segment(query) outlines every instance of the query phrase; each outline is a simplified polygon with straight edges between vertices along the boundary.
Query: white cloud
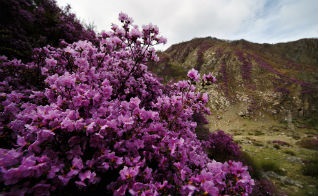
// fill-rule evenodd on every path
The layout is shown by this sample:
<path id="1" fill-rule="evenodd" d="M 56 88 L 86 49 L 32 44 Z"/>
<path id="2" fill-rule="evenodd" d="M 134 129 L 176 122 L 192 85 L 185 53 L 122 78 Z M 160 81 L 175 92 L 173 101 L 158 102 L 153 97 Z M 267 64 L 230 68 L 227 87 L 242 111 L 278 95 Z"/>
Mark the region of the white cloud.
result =
<path id="1" fill-rule="evenodd" d="M 274 42 L 294 40 L 305 37 L 318 37 L 318 24 L 317 19 L 318 5 L 318 1 L 314 0 L 256 0 L 185 0 L 181 1 L 163 0 L 159 1 L 143 0 L 83 0 L 57 0 L 59 5 L 63 5 L 70 4 L 74 13 L 81 19 L 88 23 L 93 23 L 97 26 L 97 30 L 109 30 L 111 23 L 117 23 L 118 13 L 122 11 L 126 13 L 134 19 L 136 24 L 141 25 L 151 23 L 155 24 L 159 27 L 161 34 L 168 38 L 168 44 L 164 48 L 172 44 L 189 40 L 195 37 L 203 37 L 210 36 L 225 39 L 239 39 L 243 38 L 255 42 Z"/>
<path id="2" fill-rule="evenodd" d="M 305 0 L 301 1 L 295 0 L 283 0 L 273 3 L 269 8 L 265 7 L 261 16 L 255 18 L 250 24 L 249 30 L 242 31 L 240 35 L 245 38 L 257 42 L 262 42 L 273 43 L 289 41 L 309 37 L 318 37 L 318 13 L 317 15 L 318 7 L 318 1 L 314 0 Z"/>

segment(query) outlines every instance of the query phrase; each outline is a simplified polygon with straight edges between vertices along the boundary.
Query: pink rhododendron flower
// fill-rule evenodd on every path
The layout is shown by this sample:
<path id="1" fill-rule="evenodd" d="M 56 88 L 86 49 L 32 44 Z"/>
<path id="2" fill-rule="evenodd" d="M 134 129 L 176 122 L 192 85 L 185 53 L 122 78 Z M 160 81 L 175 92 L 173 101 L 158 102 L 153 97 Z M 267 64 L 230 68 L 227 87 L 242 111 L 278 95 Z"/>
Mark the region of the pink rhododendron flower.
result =
<path id="1" fill-rule="evenodd" d="M 187 76 L 193 81 L 198 82 L 200 78 L 200 73 L 199 75 L 198 71 L 193 68 L 188 72 Z"/>

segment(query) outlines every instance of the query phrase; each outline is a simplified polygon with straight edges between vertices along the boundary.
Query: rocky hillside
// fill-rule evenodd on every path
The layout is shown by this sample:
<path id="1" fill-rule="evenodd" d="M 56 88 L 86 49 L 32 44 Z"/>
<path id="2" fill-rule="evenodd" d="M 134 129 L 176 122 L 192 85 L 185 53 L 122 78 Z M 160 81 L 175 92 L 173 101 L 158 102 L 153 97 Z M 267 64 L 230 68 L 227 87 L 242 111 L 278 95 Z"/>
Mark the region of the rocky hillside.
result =
<path id="1" fill-rule="evenodd" d="M 243 118 L 260 118 L 270 115 L 276 119 L 286 122 L 291 129 L 293 129 L 296 121 L 303 119 L 308 120 L 307 124 L 313 125 L 317 121 L 318 111 L 318 39 L 304 39 L 292 42 L 275 44 L 258 44 L 249 42 L 244 40 L 232 41 L 221 40 L 214 38 L 208 37 L 206 38 L 198 38 L 172 46 L 165 51 L 160 53 L 160 62 L 149 66 L 151 70 L 156 73 L 166 81 L 182 79 L 190 68 L 195 68 L 202 73 L 212 72 L 217 77 L 218 81 L 217 85 L 205 89 L 210 95 L 211 107 L 214 113 L 218 115 L 222 119 L 222 113 L 229 110 L 234 111 Z"/>

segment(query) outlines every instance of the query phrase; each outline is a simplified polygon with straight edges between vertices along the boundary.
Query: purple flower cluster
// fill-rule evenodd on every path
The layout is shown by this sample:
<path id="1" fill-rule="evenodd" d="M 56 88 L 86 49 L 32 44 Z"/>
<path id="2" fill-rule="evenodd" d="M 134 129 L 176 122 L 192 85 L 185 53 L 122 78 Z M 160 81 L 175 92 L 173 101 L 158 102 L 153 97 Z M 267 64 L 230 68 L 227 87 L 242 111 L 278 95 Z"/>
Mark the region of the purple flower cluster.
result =
<path id="1" fill-rule="evenodd" d="M 200 80 L 201 79 L 201 85 L 204 87 L 206 85 L 210 85 L 217 82 L 216 78 L 210 73 L 206 74 L 203 74 L 202 79 L 200 76 L 199 71 L 193 68 L 190 70 L 189 70 L 187 75 L 191 82 L 194 84 L 197 82 L 199 82 Z"/>
<path id="2" fill-rule="evenodd" d="M 113 25 L 111 32 L 104 32 L 99 36 L 99 48 L 86 40 L 67 45 L 63 48 L 45 47 L 36 51 L 37 61 L 26 64 L 4 58 L 0 59 L 0 71 L 5 70 L 7 66 L 16 64 L 24 70 L 41 68 L 41 73 L 44 78 L 44 89 L 28 83 L 20 84 L 18 74 L 5 75 L 0 85 L 1 93 L 1 109 L 0 134 L 11 140 L 12 144 L 0 148 L 0 189 L 2 195 L 46 195 L 60 193 L 67 190 L 90 191 L 90 187 L 98 187 L 102 193 L 118 195 L 194 195 L 198 194 L 223 195 L 247 195 L 252 192 L 253 182 L 245 166 L 238 162 L 230 161 L 223 163 L 214 161 L 207 156 L 203 144 L 195 134 L 196 123 L 193 114 L 208 114 L 209 110 L 206 106 L 208 99 L 207 94 L 198 93 L 191 81 L 181 81 L 165 87 L 147 70 L 146 62 L 158 60 L 153 46 L 165 42 L 165 38 L 161 37 L 157 27 L 150 24 L 139 29 L 125 13 L 119 15 L 122 26 Z M 189 78 L 195 81 L 201 79 L 195 70 L 190 70 Z M 9 134 L 3 134 L 9 130 Z"/>
<path id="3" fill-rule="evenodd" d="M 187 76 L 191 79 L 189 80 L 191 80 L 195 82 L 198 82 L 200 78 L 200 73 L 199 75 L 198 71 L 193 68 L 188 72 Z"/>
<path id="4" fill-rule="evenodd" d="M 217 82 L 216 78 L 210 73 L 208 74 L 204 74 L 202 79 L 203 83 L 203 85 L 209 85 Z"/>

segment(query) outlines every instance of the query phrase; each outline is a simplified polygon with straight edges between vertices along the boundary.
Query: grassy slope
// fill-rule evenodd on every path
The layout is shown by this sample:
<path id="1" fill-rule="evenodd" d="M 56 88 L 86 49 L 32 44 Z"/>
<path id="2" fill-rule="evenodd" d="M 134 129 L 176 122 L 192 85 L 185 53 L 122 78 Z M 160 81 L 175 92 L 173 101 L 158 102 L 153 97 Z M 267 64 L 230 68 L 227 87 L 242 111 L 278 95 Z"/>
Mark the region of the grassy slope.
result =
<path id="1" fill-rule="evenodd" d="M 305 161 L 317 155 L 317 151 L 304 148 L 300 146 L 296 143 L 305 138 L 318 134 L 318 129 L 298 128 L 294 130 L 289 130 L 286 124 L 280 122 L 267 116 L 261 119 L 245 119 L 237 115 L 232 111 L 228 111 L 222 114 L 223 118 L 219 120 L 215 115 L 209 116 L 210 126 L 210 130 L 222 129 L 234 136 L 234 140 L 239 143 L 243 151 L 250 155 L 257 165 L 262 171 L 263 177 L 266 176 L 265 170 L 274 170 L 279 176 L 271 175 L 269 177 L 279 190 L 289 195 L 318 195 L 318 179 L 313 177 L 303 175 L 303 166 Z M 289 144 L 289 146 L 279 146 L 272 142 L 276 140 L 282 141 Z M 273 165 L 272 168 L 267 169 L 265 165 Z M 266 173 L 270 175 L 270 171 Z"/>

